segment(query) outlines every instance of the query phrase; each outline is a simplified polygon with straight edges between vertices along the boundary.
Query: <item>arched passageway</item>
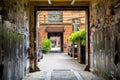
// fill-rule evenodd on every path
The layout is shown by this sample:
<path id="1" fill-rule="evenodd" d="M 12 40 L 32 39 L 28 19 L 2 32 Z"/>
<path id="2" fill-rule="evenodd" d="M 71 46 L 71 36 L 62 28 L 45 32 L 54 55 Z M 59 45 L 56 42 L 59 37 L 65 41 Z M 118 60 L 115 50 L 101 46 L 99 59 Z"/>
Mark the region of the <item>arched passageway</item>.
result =
<path id="1" fill-rule="evenodd" d="M 67 33 L 64 32 L 67 31 L 67 28 L 63 27 L 61 27 L 61 25 L 63 26 L 63 24 L 66 25 L 71 23 L 59 23 L 60 26 L 57 25 L 59 24 L 55 23 L 47 23 L 46 19 L 47 19 L 47 15 L 46 14 L 45 16 L 46 12 L 43 11 L 49 11 L 47 12 L 52 11 L 85 11 L 85 15 L 84 15 L 86 19 L 85 21 L 86 21 L 85 25 L 86 31 L 86 43 L 87 49 L 86 47 L 86 52 L 89 52 L 89 35 L 88 37 L 89 31 L 88 32 L 89 25 L 88 21 L 89 17 L 88 19 L 89 10 L 88 6 L 81 7 L 77 7 L 75 6 L 71 7 L 67 6 L 69 7 L 59 6 L 60 7 L 56 6 L 49 7 L 45 6 L 35 6 L 34 9 L 34 11 L 35 9 L 34 14 L 38 12 L 36 11 L 40 11 L 41 12 L 39 13 L 45 12 L 42 14 L 44 14 L 44 16 L 39 18 L 39 19 L 43 20 L 39 23 L 40 24 L 38 29 L 37 26 L 39 25 L 34 24 L 34 28 L 36 31 L 36 27 L 38 31 L 40 28 L 41 33 L 40 31 L 41 35 L 46 35 L 42 38 L 47 38 L 46 37 L 50 38 L 50 36 L 54 36 L 59 35 L 61 40 L 60 42 L 61 44 L 61 51 L 65 51 L 66 48 L 67 50 L 68 45 L 65 44 L 68 43 L 68 37 L 65 36 L 69 33 L 65 32 Z M 86 65 L 87 63 L 89 68 L 89 54 L 86 53 L 86 57 L 88 58 L 85 58 L 86 60 L 85 59 Z M 35 33 L 34 35 L 36 36 L 33 36 L 35 40 L 36 39 L 35 37 L 39 38 L 38 37 L 38 35 L 37 37 Z M 36 24 L 37 20 L 35 16 L 34 22 L 35 21 Z M 36 44 L 38 43 L 34 43 L 34 48 L 36 48 Z M 71 26 L 70 26 L 71 28 L 73 27 Z M 41 32 L 44 31 L 44 33 Z M 72 18 L 75 19 L 77 18 Z M 57 27 L 52 27 L 55 26 Z M 37 56 L 36 53 L 35 55 Z M 34 15 L 36 16 L 38 15 Z M 46 18 L 44 17 L 46 16 Z M 78 18 L 80 18 L 79 16 Z M 70 20 L 72 20 L 71 18 Z M 43 31 L 42 29 L 43 27 Z M 43 37 L 39 37 L 41 38 Z M 65 40 L 67 41 L 64 41 Z"/>

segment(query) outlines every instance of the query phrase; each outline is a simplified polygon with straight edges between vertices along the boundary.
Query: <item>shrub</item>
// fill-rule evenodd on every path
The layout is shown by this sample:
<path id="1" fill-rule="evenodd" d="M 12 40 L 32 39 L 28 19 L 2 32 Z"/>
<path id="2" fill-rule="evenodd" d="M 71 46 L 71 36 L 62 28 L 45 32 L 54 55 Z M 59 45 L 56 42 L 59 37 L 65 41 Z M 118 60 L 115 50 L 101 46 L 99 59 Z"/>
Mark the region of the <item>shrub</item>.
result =
<path id="1" fill-rule="evenodd" d="M 50 51 L 51 47 L 51 43 L 50 39 L 45 38 L 42 42 L 42 49 L 46 52 L 44 53 L 48 53 Z"/>

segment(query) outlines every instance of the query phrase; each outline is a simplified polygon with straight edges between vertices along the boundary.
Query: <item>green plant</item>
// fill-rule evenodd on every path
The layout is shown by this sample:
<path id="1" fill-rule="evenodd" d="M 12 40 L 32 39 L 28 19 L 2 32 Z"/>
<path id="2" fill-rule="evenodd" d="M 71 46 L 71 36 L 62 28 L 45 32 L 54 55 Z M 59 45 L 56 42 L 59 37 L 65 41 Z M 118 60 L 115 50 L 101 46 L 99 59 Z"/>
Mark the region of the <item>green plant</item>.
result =
<path id="1" fill-rule="evenodd" d="M 46 38 L 45 38 L 42 43 L 42 48 L 45 52 L 46 53 L 50 51 L 51 47 L 51 43 L 50 39 Z"/>
<path id="2" fill-rule="evenodd" d="M 85 45 L 86 41 L 86 33 L 85 29 L 81 29 L 79 33 L 82 46 L 83 45 Z"/>
<path id="3" fill-rule="evenodd" d="M 80 31 L 75 32 L 70 35 L 69 40 L 71 42 L 76 42 L 80 37 L 81 44 L 84 45 L 85 45 L 86 40 L 85 42 L 86 34 L 86 33 L 85 29 L 81 29 Z"/>
<path id="4" fill-rule="evenodd" d="M 70 42 L 74 42 L 76 39 L 76 37 L 75 34 L 76 36 L 75 32 L 73 33 L 71 33 L 70 37 L 69 35 L 69 40 Z"/>

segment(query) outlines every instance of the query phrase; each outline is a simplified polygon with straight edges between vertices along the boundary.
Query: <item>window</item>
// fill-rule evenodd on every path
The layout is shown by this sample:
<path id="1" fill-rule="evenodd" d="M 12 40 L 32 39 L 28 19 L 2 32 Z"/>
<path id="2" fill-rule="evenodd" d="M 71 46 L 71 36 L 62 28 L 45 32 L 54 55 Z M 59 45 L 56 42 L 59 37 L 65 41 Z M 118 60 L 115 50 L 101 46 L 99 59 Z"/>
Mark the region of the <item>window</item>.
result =
<path id="1" fill-rule="evenodd" d="M 63 22 L 63 12 L 61 11 L 49 11 L 48 14 L 48 22 L 56 23 L 57 22 Z"/>
<path id="2" fill-rule="evenodd" d="M 72 30 L 75 31 L 79 31 L 80 27 L 80 20 L 76 19 L 73 19 L 72 22 Z"/>

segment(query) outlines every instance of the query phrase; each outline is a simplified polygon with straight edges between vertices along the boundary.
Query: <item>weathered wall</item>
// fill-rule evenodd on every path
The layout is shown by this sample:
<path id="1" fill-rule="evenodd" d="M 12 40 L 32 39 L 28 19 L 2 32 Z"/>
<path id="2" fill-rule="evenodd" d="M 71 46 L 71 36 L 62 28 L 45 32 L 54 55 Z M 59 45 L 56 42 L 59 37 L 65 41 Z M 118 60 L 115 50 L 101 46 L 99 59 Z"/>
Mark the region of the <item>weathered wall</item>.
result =
<path id="1" fill-rule="evenodd" d="M 26 35 L 28 28 L 26 28 L 26 24 L 25 26 L 24 23 L 24 21 L 26 18 L 25 19 L 23 18 L 27 16 L 24 16 L 24 0 L 0 0 L 0 8 L 1 6 L 0 14 L 2 17 L 2 18 L 0 21 L 0 59 L 1 59 L 1 53 L 4 57 L 4 61 L 2 63 L 1 60 L 0 61 L 0 64 L 3 64 L 4 66 L 3 74 L 4 74 L 3 76 L 4 80 L 22 80 L 24 76 L 25 72 L 24 70 L 26 70 L 26 56 L 27 58 L 26 51 Z M 2 22 L 1 20 L 2 20 L 4 21 Z M 26 22 L 25 25 L 26 23 L 27 24 Z"/>
<path id="2" fill-rule="evenodd" d="M 22 80 L 24 76 L 24 68 L 23 64 L 24 64 L 23 56 L 24 50 L 23 39 L 23 35 L 21 35 L 17 33 L 4 28 L 2 31 L 3 33 L 3 39 L 2 44 L 3 44 L 2 48 L 4 57 L 4 80 Z"/>
<path id="3" fill-rule="evenodd" d="M 109 78 L 116 78 L 118 80 L 120 79 L 120 47 L 120 4 L 119 0 L 103 0 L 105 1 L 99 0 L 100 1 L 94 0 L 96 2 L 92 2 L 91 9 L 91 16 L 90 14 L 91 20 L 91 45 L 93 48 L 92 47 L 91 52 L 93 55 L 94 56 L 90 57 L 94 59 L 90 62 L 94 63 L 91 66 L 96 74 L 100 76 L 105 78 L 105 80 L 113 80 Z"/>

